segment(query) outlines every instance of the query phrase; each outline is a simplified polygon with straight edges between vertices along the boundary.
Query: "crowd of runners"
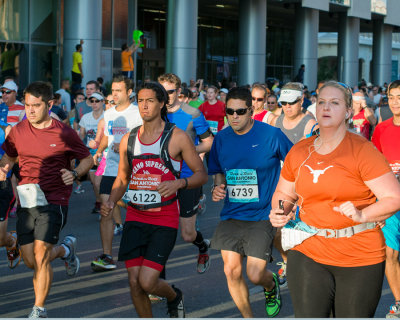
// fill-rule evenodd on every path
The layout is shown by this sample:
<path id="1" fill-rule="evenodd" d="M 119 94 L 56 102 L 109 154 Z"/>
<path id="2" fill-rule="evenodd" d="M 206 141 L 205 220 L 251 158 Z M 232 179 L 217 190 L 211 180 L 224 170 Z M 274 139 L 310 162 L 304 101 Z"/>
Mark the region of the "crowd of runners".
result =
<path id="1" fill-rule="evenodd" d="M 253 317 L 244 271 L 251 282 L 264 289 L 266 317 L 277 317 L 282 305 L 280 287 L 288 285 L 296 317 L 373 317 L 380 299 L 385 273 L 395 301 L 388 309 L 387 317 L 400 317 L 400 183 L 400 79 L 381 87 L 363 82 L 352 88 L 337 81 L 321 81 L 313 92 L 299 82 L 237 86 L 232 82 L 225 89 L 218 85 L 208 85 L 202 80 L 183 83 L 177 75 L 168 73 L 134 88 L 132 81 L 122 75 L 113 78 L 109 96 L 97 80 L 88 81 L 84 90 L 75 90 L 71 99 L 69 81 L 64 81 L 56 94 L 51 85 L 40 81 L 31 83 L 21 92 L 13 78 L 7 78 L 0 88 L 0 246 L 6 247 L 9 268 L 17 267 L 22 257 L 25 265 L 33 270 L 34 304 L 29 318 L 47 318 L 45 304 L 53 279 L 51 263 L 56 258 L 64 259 L 67 276 L 76 276 L 80 267 L 77 246 L 78 240 L 72 233 L 59 240 L 60 233 L 67 220 L 69 199 L 72 193 L 84 193 L 81 181 L 91 181 L 96 200 L 91 213 L 99 215 L 100 255 L 91 262 L 93 272 L 116 270 L 115 256 L 126 265 L 132 302 L 139 317 L 152 317 L 151 298 L 165 299 L 170 317 L 185 317 L 183 292 L 165 279 L 165 268 L 180 230 L 182 239 L 198 247 L 197 273 L 205 274 L 210 266 L 210 248 L 221 252 L 229 292 L 242 317 Z M 219 223 L 211 240 L 204 238 L 196 223 L 197 215 L 205 211 L 206 197 L 224 202 Z M 274 245 L 282 257 L 277 274 L 268 270 Z M 112 252 L 113 236 L 121 237 L 118 254 Z M 213 181 L 211 194 L 204 194 L 202 187 L 209 179 Z M 8 219 L 17 217 L 16 232 L 8 229 Z M 126 208 L 125 222 L 121 216 L 121 208 Z"/>

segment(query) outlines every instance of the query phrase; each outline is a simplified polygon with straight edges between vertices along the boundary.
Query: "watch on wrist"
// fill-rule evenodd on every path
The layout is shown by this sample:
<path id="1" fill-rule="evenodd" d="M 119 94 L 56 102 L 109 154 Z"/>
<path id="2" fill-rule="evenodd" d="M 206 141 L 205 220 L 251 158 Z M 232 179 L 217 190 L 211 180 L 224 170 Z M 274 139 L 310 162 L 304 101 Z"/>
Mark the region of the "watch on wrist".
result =
<path id="1" fill-rule="evenodd" d="M 73 170 L 71 172 L 73 176 L 73 180 L 76 180 L 78 178 L 78 174 L 77 171 Z"/>

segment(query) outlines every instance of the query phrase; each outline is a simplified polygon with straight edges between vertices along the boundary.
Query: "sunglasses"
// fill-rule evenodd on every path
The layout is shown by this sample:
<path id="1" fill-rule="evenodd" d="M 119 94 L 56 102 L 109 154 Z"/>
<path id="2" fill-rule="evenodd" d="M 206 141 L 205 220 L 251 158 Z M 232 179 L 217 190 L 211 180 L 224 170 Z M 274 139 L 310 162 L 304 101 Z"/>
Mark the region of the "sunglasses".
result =
<path id="1" fill-rule="evenodd" d="M 176 91 L 178 90 L 176 89 L 172 89 L 170 90 L 166 90 L 166 91 L 169 95 L 172 94 Z"/>
<path id="2" fill-rule="evenodd" d="M 230 115 L 234 115 L 235 111 L 238 116 L 240 116 L 246 114 L 248 110 L 248 108 L 242 108 L 236 109 L 226 108 L 226 114 Z"/>
<path id="3" fill-rule="evenodd" d="M 0 92 L 3 94 L 10 94 L 14 91 L 10 90 L 5 90 Z"/>
<path id="4" fill-rule="evenodd" d="M 277 102 L 267 102 L 267 104 L 275 104 Z"/>
<path id="5" fill-rule="evenodd" d="M 282 106 L 286 106 L 287 104 L 292 105 L 294 105 L 300 101 L 300 99 L 297 100 L 293 102 L 280 102 Z"/>
<path id="6" fill-rule="evenodd" d="M 92 103 L 98 103 L 102 100 L 93 99 L 90 99 L 88 100 Z"/>
<path id="7" fill-rule="evenodd" d="M 264 100 L 264 98 L 258 98 L 252 97 L 253 102 L 254 101 L 256 101 L 260 102 Z"/>
<path id="8" fill-rule="evenodd" d="M 108 104 L 115 104 L 114 101 L 115 100 L 105 100 L 105 103 Z"/>

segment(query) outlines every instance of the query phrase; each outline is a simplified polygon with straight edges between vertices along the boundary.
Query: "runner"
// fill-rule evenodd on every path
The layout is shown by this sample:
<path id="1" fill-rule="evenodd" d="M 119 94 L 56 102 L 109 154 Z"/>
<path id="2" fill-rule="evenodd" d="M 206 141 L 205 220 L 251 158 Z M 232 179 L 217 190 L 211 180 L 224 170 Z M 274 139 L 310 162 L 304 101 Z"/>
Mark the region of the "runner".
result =
<path id="1" fill-rule="evenodd" d="M 49 111 L 53 102 L 53 95 L 51 86 L 43 82 L 32 82 L 24 91 L 27 118 L 13 127 L 3 145 L 5 153 L 0 161 L 0 180 L 4 181 L 9 170 L 19 157 L 20 173 L 21 178 L 18 188 L 20 203 L 17 213 L 18 217 L 17 226 L 18 242 L 20 246 L 25 265 L 34 270 L 33 284 L 35 293 L 35 303 L 29 318 L 47 317 L 47 312 L 44 305 L 52 283 L 52 274 L 51 261 L 57 258 L 61 258 L 65 260 L 67 275 L 72 276 L 76 274 L 79 268 L 79 260 L 76 256 L 76 238 L 71 235 L 65 237 L 61 245 L 57 246 L 60 231 L 65 225 L 67 214 L 69 197 L 72 191 L 72 184 L 75 179 L 87 173 L 94 163 L 89 152 L 73 129 L 49 116 Z M 70 163 L 73 158 L 79 159 L 80 163 L 78 167 L 71 171 Z"/>
<path id="2" fill-rule="evenodd" d="M 92 107 L 92 112 L 87 113 L 83 115 L 79 123 L 80 130 L 79 135 L 82 140 L 86 141 L 86 145 L 89 149 L 92 156 L 96 155 L 96 149 L 90 149 L 90 142 L 96 138 L 97 128 L 99 123 L 103 118 L 104 97 L 100 93 L 96 92 L 91 95 L 89 101 Z M 99 191 L 101 177 L 95 175 L 96 169 L 97 171 L 97 166 L 93 166 L 88 175 L 92 184 L 96 200 L 92 213 L 99 213 L 100 209 L 101 201 Z"/>
<path id="3" fill-rule="evenodd" d="M 363 136 L 369 140 L 370 138 L 370 133 L 372 132 L 372 128 L 376 125 L 376 121 L 377 122 L 372 109 L 367 107 L 366 100 L 364 96 L 361 92 L 357 92 L 353 94 L 353 115 L 351 119 L 352 126 L 358 134 Z"/>
<path id="4" fill-rule="evenodd" d="M 243 258 L 247 255 L 247 276 L 251 282 L 264 288 L 267 317 L 276 317 L 281 309 L 281 300 L 278 280 L 277 276 L 266 268 L 271 259 L 272 246 L 275 230 L 270 223 L 268 215 L 272 194 L 278 180 L 280 171 L 280 161 L 284 159 L 292 144 L 280 130 L 258 121 L 252 120 L 252 97 L 250 92 L 246 87 L 232 88 L 227 95 L 227 105 L 226 112 L 230 126 L 218 133 L 214 141 L 210 154 L 208 173 L 215 176 L 214 186 L 212 194 L 213 201 L 225 200 L 224 206 L 221 213 L 221 221 L 217 227 L 212 240 L 212 249 L 221 250 L 229 290 L 233 300 L 244 318 L 253 316 L 249 300 L 249 291 L 245 280 L 242 274 L 243 268 Z"/>
<path id="5" fill-rule="evenodd" d="M 385 264 L 385 244 L 382 232 L 375 222 L 384 220 L 400 209 L 400 186 L 383 156 L 364 138 L 348 131 L 346 123 L 351 116 L 352 102 L 352 93 L 349 87 L 341 83 L 331 81 L 325 83 L 319 93 L 317 103 L 317 119 L 320 126 L 320 135 L 300 141 L 290 151 L 285 160 L 280 179 L 272 200 L 272 209 L 270 215 L 272 226 L 282 227 L 282 245 L 288 250 L 288 285 L 296 317 L 307 318 L 327 318 L 331 316 L 341 318 L 356 318 L 373 317 L 381 295 Z M 296 200 L 300 213 L 295 222 L 293 213 L 287 215 Z M 279 199 L 285 202 L 284 210 L 278 208 Z"/>
<path id="6" fill-rule="evenodd" d="M 118 175 L 114 182 L 110 196 L 107 201 L 103 203 L 101 212 L 103 216 L 111 216 L 112 209 L 125 192 L 129 183 L 129 189 L 126 195 L 130 200 L 119 252 L 119 260 L 124 261 L 127 268 L 132 300 L 139 317 L 152 317 L 151 303 L 147 293 L 167 298 L 169 317 L 184 317 L 185 313 L 183 302 L 183 295 L 181 291 L 159 278 L 161 272 L 175 243 L 179 224 L 179 205 L 177 199 L 177 193 L 178 189 L 197 188 L 207 181 L 206 172 L 191 140 L 186 133 L 167 122 L 167 107 L 168 95 L 162 86 L 157 83 L 146 83 L 138 92 L 138 105 L 144 124 L 136 128 L 122 138 L 120 146 L 120 157 Z M 178 179 L 174 172 L 179 171 L 184 160 L 193 172 L 192 177 Z"/>
<path id="7" fill-rule="evenodd" d="M 131 80 L 122 76 L 117 76 L 112 83 L 112 95 L 116 106 L 108 110 L 104 114 L 104 120 L 105 124 L 104 135 L 98 148 L 96 155 L 94 156 L 95 162 L 98 166 L 98 160 L 102 155 L 103 151 L 108 147 L 106 161 L 106 165 L 100 186 L 100 195 L 103 202 L 107 200 L 111 192 L 112 186 L 117 175 L 120 156 L 119 150 L 120 142 L 123 136 L 132 129 L 143 123 L 139 113 L 138 107 L 130 104 L 129 97 L 132 92 L 132 85 Z M 103 253 L 91 262 L 92 271 L 104 271 L 117 269 L 112 256 L 112 243 L 114 232 L 113 215 L 102 215 L 100 222 L 100 233 L 102 244 Z M 115 210 L 119 210 L 117 205 Z"/>
<path id="8" fill-rule="evenodd" d="M 393 117 L 377 125 L 372 137 L 372 141 L 378 150 L 384 154 L 398 180 L 400 175 L 400 80 L 396 80 L 389 85 L 388 89 L 389 107 L 393 114 Z M 395 299 L 395 304 L 391 305 L 387 317 L 400 317 L 400 264 L 399 260 L 400 242 L 400 210 L 398 212 L 386 220 L 385 227 L 382 229 L 386 240 L 386 262 L 385 273 L 392 292 Z"/>
<path id="9" fill-rule="evenodd" d="M 225 104 L 221 101 L 217 99 L 218 89 L 214 86 L 209 86 L 207 89 L 207 101 L 200 105 L 199 109 L 203 114 L 209 125 L 212 133 L 215 135 L 223 128 L 225 121 Z"/>
<path id="10" fill-rule="evenodd" d="M 179 102 L 178 97 L 180 93 L 181 81 L 175 74 L 165 74 L 158 77 L 158 81 L 165 89 L 169 96 L 169 102 L 167 105 L 168 119 L 171 123 L 175 123 L 177 127 L 185 131 L 195 144 L 198 154 L 208 152 L 211 148 L 213 136 L 205 119 L 200 111 L 185 104 Z M 209 244 L 209 239 L 204 239 L 202 233 L 196 229 L 196 218 L 199 211 L 199 205 L 202 194 L 202 187 L 187 190 L 179 190 L 178 194 L 180 206 L 180 216 L 181 234 L 184 241 L 193 243 L 199 250 L 197 265 L 197 272 L 202 274 L 208 270 L 210 264 L 210 260 L 208 252 Z M 181 178 L 189 178 L 193 173 L 184 161 L 182 167 Z"/>
<path id="11" fill-rule="evenodd" d="M 13 269 L 19 264 L 20 256 L 20 252 L 17 246 L 17 238 L 16 233 L 12 232 L 11 233 L 7 232 L 8 218 L 12 208 L 13 208 L 15 202 L 15 198 L 11 184 L 11 172 L 9 172 L 5 181 L 0 181 L 0 247 L 6 247 L 7 253 L 7 257 L 9 261 L 9 267 Z M 0 120 L 0 147 L 1 147 L 5 140 L 11 129 L 11 126 L 4 122 Z M 3 149 L 0 149 L 0 160 L 4 153 Z"/>
<path id="12" fill-rule="evenodd" d="M 267 91 L 263 86 L 259 84 L 254 84 L 256 85 L 253 85 L 251 93 L 252 93 L 252 104 L 254 111 L 252 117 L 254 119 L 268 124 L 272 124 L 275 120 L 277 118 L 273 113 L 268 110 L 264 110 L 264 105 L 266 101 L 267 97 Z"/>

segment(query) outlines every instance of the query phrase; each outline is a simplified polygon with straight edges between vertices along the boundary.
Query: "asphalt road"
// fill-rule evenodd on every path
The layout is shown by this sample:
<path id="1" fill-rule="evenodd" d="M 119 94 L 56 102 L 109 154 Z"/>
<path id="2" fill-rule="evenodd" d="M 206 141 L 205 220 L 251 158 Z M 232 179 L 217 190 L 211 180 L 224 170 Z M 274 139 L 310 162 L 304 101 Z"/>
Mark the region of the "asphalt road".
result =
<path id="1" fill-rule="evenodd" d="M 67 226 L 62 231 L 61 237 L 71 233 L 78 237 L 78 253 L 81 263 L 80 271 L 76 277 L 70 278 L 66 276 L 63 262 L 59 259 L 53 262 L 54 279 L 51 291 L 47 301 L 48 316 L 54 318 L 135 318 L 137 315 L 130 299 L 127 273 L 123 264 L 118 262 L 118 268 L 114 271 L 102 273 L 93 273 L 89 264 L 101 251 L 98 216 L 90 213 L 95 200 L 89 183 L 84 182 L 86 192 L 78 195 L 73 194 L 70 203 Z M 210 251 L 211 261 L 210 269 L 203 275 L 196 274 L 197 249 L 194 245 L 183 242 L 179 234 L 176 245 L 167 263 L 167 280 L 183 291 L 187 318 L 237 318 L 241 317 L 230 296 L 223 271 L 223 264 L 219 251 Z M 33 272 L 22 263 L 14 270 L 8 269 L 5 249 L 0 249 L 0 318 L 15 318 L 26 317 L 30 312 L 34 302 L 32 279 Z M 223 203 L 213 203 L 210 198 L 210 182 L 204 189 L 207 199 L 207 212 L 199 217 L 199 226 L 204 236 L 210 239 L 219 220 L 219 213 Z M 255 318 L 265 318 L 264 303 L 262 289 L 249 283 L 251 303 Z M 376 317 L 384 318 L 393 299 L 391 292 L 385 279 L 382 297 L 376 313 Z M 278 317 L 294 317 L 288 288 L 282 288 L 283 307 Z M 153 303 L 153 317 L 168 318 L 165 301 Z M 276 250 L 273 254 L 275 261 L 268 267 L 277 272 L 276 262 L 282 261 Z M 117 255 L 120 237 L 114 237 L 113 248 L 113 256 Z M 9 218 L 9 230 L 15 229 L 16 219 Z"/>

